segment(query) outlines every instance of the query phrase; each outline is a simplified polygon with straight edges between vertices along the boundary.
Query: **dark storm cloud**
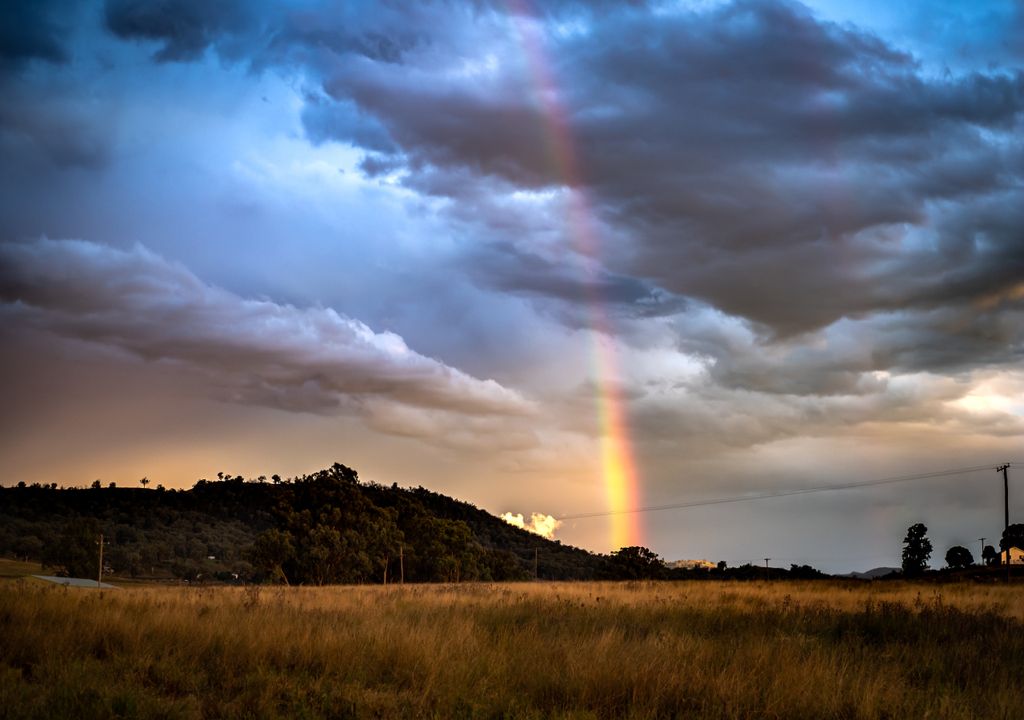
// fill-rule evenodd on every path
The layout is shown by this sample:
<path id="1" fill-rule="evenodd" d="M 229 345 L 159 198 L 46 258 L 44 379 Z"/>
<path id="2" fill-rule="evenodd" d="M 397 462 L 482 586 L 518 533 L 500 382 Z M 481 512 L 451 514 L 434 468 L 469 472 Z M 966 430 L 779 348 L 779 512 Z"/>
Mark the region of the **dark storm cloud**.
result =
<path id="1" fill-rule="evenodd" d="M 35 59 L 56 63 L 64 63 L 69 59 L 65 43 L 68 32 L 71 3 L 66 0 L 5 0 L 0 6 L 0 64 L 19 65 L 27 61 Z"/>
<path id="2" fill-rule="evenodd" d="M 491 236 L 510 238 L 467 254 L 465 266 L 482 284 L 564 302 L 604 300 L 613 306 L 635 304 L 637 317 L 664 304 L 649 304 L 651 287 L 669 297 L 694 297 L 753 324 L 755 340 L 741 349 L 683 337 L 681 347 L 703 346 L 706 356 L 719 359 L 712 376 L 726 385 L 801 395 L 874 392 L 879 384 L 867 374 L 883 370 L 967 372 L 974 366 L 1012 364 L 1021 360 L 1020 298 L 1013 293 L 1024 275 L 1024 147 L 1018 137 L 1024 100 L 1024 75 L 1019 68 L 933 77 L 910 55 L 865 32 L 820 21 L 797 4 L 757 0 L 731 3 L 709 11 L 656 15 L 630 8 L 584 16 L 584 30 L 563 37 L 548 29 L 539 41 L 548 57 L 529 59 L 557 78 L 560 101 L 551 108 L 538 101 L 535 79 L 514 65 L 532 28 L 503 25 L 492 16 L 462 26 L 489 36 L 504 52 L 505 65 L 462 72 L 467 58 L 487 65 L 448 36 L 431 38 L 432 55 L 379 62 L 343 55 L 319 66 L 325 93 L 338 105 L 354 104 L 397 148 L 389 154 L 380 141 L 365 142 L 355 126 L 306 123 L 320 141 L 332 136 L 377 151 L 365 164 L 370 175 L 404 168 L 407 187 L 454 200 L 451 212 L 463 221 L 473 214 Z M 602 259 L 608 267 L 589 276 L 590 292 L 583 290 L 570 263 L 557 267 L 501 226 L 485 194 L 568 185 L 585 188 L 607 232 Z M 876 350 L 863 358 L 849 345 L 823 353 L 802 347 L 812 334 L 842 320 L 859 321 L 879 316 L 857 335 Z M 582 173 L 569 177 L 557 157 L 560 132 L 574 143 Z"/>
<path id="3" fill-rule="evenodd" d="M 144 0 L 107 0 L 104 12 L 106 25 L 113 33 L 122 38 L 154 41 L 162 43 L 154 58 L 161 61 L 180 61 L 196 59 L 212 44 L 226 44 L 226 39 L 248 29 L 255 20 L 253 13 L 259 6 L 255 3 L 249 3 L 244 0 L 221 0 L 217 2 L 206 2 L 199 0 L 163 0 L 157 3 Z"/>
<path id="4" fill-rule="evenodd" d="M 211 46 L 225 59 L 245 61 L 256 67 L 294 62 L 316 64 L 319 57 L 341 54 L 352 54 L 387 63 L 399 62 L 407 51 L 418 44 L 423 33 L 415 29 L 420 23 L 427 28 L 458 4 L 441 3 L 437 6 L 395 3 L 316 1 L 298 4 L 282 0 L 225 0 L 219 3 L 200 0 L 166 0 L 156 3 L 139 0 L 106 0 L 104 10 L 105 26 L 120 39 L 158 42 L 161 47 L 153 57 L 160 62 L 197 60 Z M 444 33 L 444 24 L 435 24 L 430 32 Z"/>
<path id="5" fill-rule="evenodd" d="M 324 90 L 337 100 L 350 99 L 379 121 L 407 159 L 410 187 L 447 196 L 473 193 L 468 177 L 495 178 L 528 189 L 581 181 L 598 201 L 596 210 L 630 242 L 629 262 L 616 262 L 614 247 L 608 254 L 617 271 L 651 278 L 671 292 L 698 297 L 785 335 L 822 327 L 840 318 L 913 305 L 932 306 L 938 295 L 974 300 L 981 290 L 1006 289 L 1024 269 L 1019 231 L 985 209 L 994 201 L 1006 208 L 1024 205 L 1016 130 L 1024 103 L 1024 75 L 1019 71 L 934 78 L 925 74 L 911 57 L 856 29 L 820 22 L 799 5 L 762 1 L 733 3 L 708 12 L 658 16 L 626 10 L 609 19 L 594 14 L 587 32 L 561 40 L 545 38 L 567 115 L 552 118 L 534 100 L 529 78 L 509 73 L 465 78 L 433 69 L 341 60 L 325 77 Z M 575 136 L 583 173 L 567 179 L 552 158 L 552 122 Z M 912 248 L 897 237 L 914 227 L 941 237 Z M 960 228 L 954 235 L 935 221 Z M 338 139 L 360 142 L 343 131 Z"/>
<path id="6" fill-rule="evenodd" d="M 1020 362 L 1020 283 L 1024 273 L 1024 145 L 1021 141 L 1024 71 L 1013 64 L 986 71 L 932 73 L 908 52 L 854 26 L 823 22 L 802 5 L 774 0 L 741 0 L 698 10 L 618 4 L 525 3 L 511 16 L 507 4 L 445 2 L 425 4 L 232 4 L 216 7 L 184 0 L 154 6 L 111 0 L 105 9 L 108 26 L 121 36 L 161 41 L 160 59 L 188 59 L 213 46 L 222 57 L 301 69 L 310 84 L 301 121 L 314 144 L 338 140 L 367 150 L 361 167 L 368 177 L 392 176 L 419 193 L 442 197 L 457 227 L 484 234 L 455 264 L 483 286 L 551 301 L 562 306 L 602 301 L 633 319 L 681 313 L 677 328 L 679 349 L 716 360 L 710 376 L 723 385 L 779 394 L 863 394 L 878 391 L 875 371 L 969 372 L 971 368 Z M 518 191 L 567 187 L 587 192 L 602 242 L 597 267 L 581 274 L 574 251 L 551 252 L 551 226 L 564 222 L 566 208 L 558 203 L 513 205 L 496 200 Z M 718 329 L 696 332 L 691 310 L 702 304 L 739 319 L 748 333 L 739 345 Z M 838 338 L 845 331 L 874 349 L 868 356 Z M 573 156 L 580 172 L 568 176 L 565 158 Z M 561 312 L 564 321 L 575 326 L 581 313 Z"/>
<path id="7" fill-rule="evenodd" d="M 367 150 L 380 152 L 385 159 L 379 169 L 382 173 L 387 162 L 386 158 L 398 149 L 386 131 L 374 117 L 361 112 L 351 101 L 337 101 L 317 95 L 309 94 L 302 112 L 302 122 L 307 136 L 312 143 L 322 143 L 342 136 L 350 138 L 361 147 Z M 377 174 L 378 166 L 374 164 L 374 160 L 371 155 L 364 163 L 369 176 Z"/>
<path id="8" fill-rule="evenodd" d="M 347 406 L 367 406 L 380 416 L 381 408 L 396 405 L 457 414 L 500 416 L 528 412 L 528 404 L 516 393 L 491 380 L 480 380 L 411 350 L 398 335 L 375 332 L 362 323 L 327 308 L 301 308 L 242 297 L 204 283 L 184 267 L 168 262 L 139 246 L 127 252 L 87 242 L 41 240 L 33 243 L 0 245 L 0 310 L 11 325 L 29 327 L 114 348 L 149 361 L 185 366 L 208 376 L 227 400 L 309 412 L 331 412 Z"/>
<path id="9" fill-rule="evenodd" d="M 604 270 L 588 271 L 577 257 L 575 263 L 568 257 L 552 259 L 506 244 L 477 248 L 461 258 L 459 266 L 467 269 L 476 280 L 489 287 L 508 292 L 562 301 L 571 305 L 599 303 L 615 312 L 633 318 L 672 315 L 685 309 L 686 301 L 637 278 L 611 273 Z M 581 325 L 586 322 L 580 318 L 575 324 Z"/>

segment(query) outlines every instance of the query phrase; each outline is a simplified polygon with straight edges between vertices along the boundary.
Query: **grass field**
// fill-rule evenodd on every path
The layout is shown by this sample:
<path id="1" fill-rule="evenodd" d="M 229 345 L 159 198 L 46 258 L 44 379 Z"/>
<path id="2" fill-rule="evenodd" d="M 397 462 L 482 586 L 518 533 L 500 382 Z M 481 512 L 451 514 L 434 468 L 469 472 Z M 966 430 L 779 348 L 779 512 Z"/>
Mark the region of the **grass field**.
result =
<path id="1" fill-rule="evenodd" d="M 23 577 L 35 574 L 40 574 L 45 571 L 38 562 L 29 562 L 0 558 L 0 578 L 4 579 L 9 578 Z"/>
<path id="2" fill-rule="evenodd" d="M 918 585 L 899 583 L 627 583 L 298 588 L 129 588 L 117 592 L 61 588 L 26 579 L 0 582 L 0 717 L 194 717 L 856 718 L 1024 718 L 1024 587 L 999 585 Z"/>

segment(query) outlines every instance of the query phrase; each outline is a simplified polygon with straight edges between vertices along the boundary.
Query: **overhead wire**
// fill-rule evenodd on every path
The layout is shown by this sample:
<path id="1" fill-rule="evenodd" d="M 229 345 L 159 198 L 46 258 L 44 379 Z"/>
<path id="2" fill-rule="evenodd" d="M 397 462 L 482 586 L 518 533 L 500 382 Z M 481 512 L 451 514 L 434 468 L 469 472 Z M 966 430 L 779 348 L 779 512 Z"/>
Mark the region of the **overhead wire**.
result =
<path id="1" fill-rule="evenodd" d="M 772 491 L 761 493 L 681 502 L 633 508 L 565 514 L 554 519 L 561 521 L 594 518 L 625 514 L 641 513 L 709 506 L 826 492 L 830 492 L 900 483 L 918 480 L 938 478 L 996 469 L 997 465 L 987 464 L 960 468 L 956 468 L 863 481 Z M 1023 463 L 1006 463 L 1012 467 Z"/>

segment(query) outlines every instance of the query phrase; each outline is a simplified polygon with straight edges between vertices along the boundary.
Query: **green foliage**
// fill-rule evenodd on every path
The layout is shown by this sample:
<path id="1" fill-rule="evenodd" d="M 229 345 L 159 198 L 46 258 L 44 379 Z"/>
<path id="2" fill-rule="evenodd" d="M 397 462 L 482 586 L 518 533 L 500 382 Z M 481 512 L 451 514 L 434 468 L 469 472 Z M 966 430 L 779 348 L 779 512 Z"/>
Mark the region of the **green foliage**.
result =
<path id="1" fill-rule="evenodd" d="M 927 536 L 927 528 L 923 523 L 918 523 L 909 527 L 904 542 L 904 546 L 902 554 L 902 567 L 905 577 L 912 577 L 920 575 L 927 569 L 933 547 Z"/>
<path id="2" fill-rule="evenodd" d="M 42 561 L 60 575 L 82 578 L 94 578 L 98 576 L 99 564 L 99 549 L 98 545 L 100 533 L 99 525 L 94 518 L 72 517 L 65 522 L 59 535 L 44 547 Z"/>
<path id="3" fill-rule="evenodd" d="M 106 536 L 105 562 L 117 575 L 129 577 L 316 585 L 345 583 L 502 581 L 525 580 L 536 577 L 546 580 L 707 579 L 714 577 L 763 580 L 764 568 L 668 569 L 649 548 L 625 548 L 611 555 L 597 554 L 541 537 L 507 523 L 476 507 L 421 487 L 411 489 L 362 483 L 353 469 L 337 463 L 327 469 L 302 477 L 247 480 L 241 476 L 221 471 L 214 482 L 200 478 L 189 491 L 110 487 L 98 482 L 90 489 L 57 489 L 54 484 L 0 488 L 0 555 L 47 562 L 63 570 L 56 548 L 76 546 L 65 535 L 68 523 L 88 519 Z M 781 576 L 816 577 L 821 574 L 806 567 L 773 571 Z"/>
<path id="4" fill-rule="evenodd" d="M 663 561 L 658 555 L 646 547 L 638 546 L 622 547 L 612 553 L 613 565 L 619 571 L 618 576 L 630 579 L 659 579 L 665 577 L 666 569 Z"/>
<path id="5" fill-rule="evenodd" d="M 93 525 L 90 532 L 107 534 L 106 561 L 116 573 L 136 577 L 173 577 L 201 581 L 209 578 L 311 585 L 397 581 L 401 575 L 408 582 L 453 582 L 471 580 L 522 580 L 532 575 L 534 549 L 538 547 L 543 577 L 563 578 L 579 572 L 593 577 L 606 561 L 603 557 L 543 539 L 512 526 L 475 507 L 420 488 L 413 490 L 362 484 L 354 470 L 338 463 L 320 472 L 288 480 L 271 475 L 272 483 L 220 472 L 217 481 L 198 480 L 191 490 L 148 492 L 141 488 L 112 488 L 97 482 L 88 490 L 35 485 L 0 489 L 0 554 L 44 561 L 66 573 L 71 548 L 77 547 L 65 526 L 86 517 Z"/>
<path id="6" fill-rule="evenodd" d="M 293 538 L 289 532 L 271 528 L 258 535 L 249 553 L 253 566 L 271 579 L 287 581 L 287 577 L 284 572 L 284 566 L 294 561 L 295 553 Z"/>

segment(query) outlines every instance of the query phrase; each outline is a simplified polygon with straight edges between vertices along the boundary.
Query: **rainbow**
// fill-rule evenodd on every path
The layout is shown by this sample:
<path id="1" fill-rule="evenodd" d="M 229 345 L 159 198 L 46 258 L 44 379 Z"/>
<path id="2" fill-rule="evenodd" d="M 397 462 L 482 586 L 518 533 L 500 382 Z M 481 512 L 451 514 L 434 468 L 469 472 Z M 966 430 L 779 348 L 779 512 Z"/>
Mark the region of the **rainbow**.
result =
<path id="1" fill-rule="evenodd" d="M 632 512 L 640 506 L 638 475 L 633 457 L 626 414 L 619 387 L 619 372 L 609 319 L 596 289 L 595 274 L 598 262 L 588 262 L 587 303 L 590 325 L 591 367 L 596 383 L 596 400 L 601 437 L 601 470 L 609 511 L 611 549 L 644 544 L 639 514 Z M 569 207 L 566 220 L 569 234 L 575 248 L 587 259 L 596 259 L 600 249 L 595 220 L 586 195 L 570 129 L 570 119 L 562 103 L 538 30 L 525 19 L 533 16 L 523 0 L 509 0 L 509 13 L 521 44 L 539 105 L 543 113 L 546 149 L 557 174 L 569 190 Z"/>

